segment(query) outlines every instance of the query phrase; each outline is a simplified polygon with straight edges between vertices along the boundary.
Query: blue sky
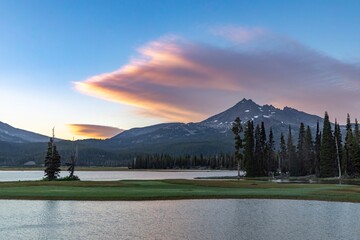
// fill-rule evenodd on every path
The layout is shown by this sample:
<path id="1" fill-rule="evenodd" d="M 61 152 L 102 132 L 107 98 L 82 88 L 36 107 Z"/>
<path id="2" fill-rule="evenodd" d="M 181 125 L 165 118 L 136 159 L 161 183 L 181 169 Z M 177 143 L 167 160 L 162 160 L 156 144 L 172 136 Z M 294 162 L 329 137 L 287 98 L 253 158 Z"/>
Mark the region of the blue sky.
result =
<path id="1" fill-rule="evenodd" d="M 170 54 L 187 53 L 189 48 L 198 50 L 209 51 L 214 48 L 222 50 L 240 46 L 236 51 L 253 51 L 253 45 L 249 43 L 253 38 L 235 42 L 244 34 L 262 33 L 256 36 L 255 49 L 277 52 L 283 51 L 283 45 L 291 42 L 300 47 L 290 54 L 296 59 L 307 54 L 305 58 L 327 68 L 313 74 L 320 75 L 324 72 L 345 78 L 344 82 L 350 82 L 354 89 L 358 87 L 353 75 L 358 73 L 360 58 L 360 29 L 357 25 L 360 21 L 360 1 L 229 1 L 146 1 L 70 1 L 0 0 L 0 120 L 17 127 L 49 135 L 52 126 L 56 126 L 59 137 L 68 138 L 89 137 L 69 127 L 69 124 L 88 124 L 114 127 L 124 129 L 167 121 L 196 121 L 231 106 L 244 97 L 248 97 L 259 103 L 272 103 L 277 106 L 290 105 L 320 115 L 326 110 L 339 119 L 345 119 L 344 113 L 338 110 L 342 105 L 332 108 L 324 103 L 316 108 L 307 108 L 308 104 L 301 103 L 301 98 L 307 99 L 306 93 L 296 99 L 261 97 L 261 93 L 247 87 L 234 93 L 232 98 L 222 99 L 226 89 L 218 91 L 219 100 L 205 111 L 197 114 L 204 103 L 199 102 L 199 107 L 186 112 L 183 105 L 174 103 L 182 100 L 181 96 L 171 99 L 160 93 L 168 89 L 150 76 L 136 75 L 107 78 L 100 78 L 103 84 L 84 92 L 79 90 L 77 83 L 82 82 L 94 87 L 93 82 L 88 80 L 106 73 L 110 73 L 130 65 L 141 69 L 149 67 L 149 63 L 133 63 L 156 55 L 141 52 L 141 48 L 154 51 L 158 54 L 168 50 L 169 45 L 174 46 L 179 50 Z M 138 81 L 141 77 L 142 87 L 131 85 L 139 96 L 157 95 L 157 99 L 124 94 L 124 88 L 130 86 L 130 82 Z M 360 105 L 355 98 L 351 108 L 347 109 L 355 118 Z M 214 87 L 208 91 L 200 91 L 204 98 L 213 96 L 217 89 L 214 82 Z M 186 97 L 196 102 L 200 100 L 189 93 L 197 86 L 187 86 Z M 214 79 L 222 86 L 222 81 L 232 83 L 233 79 L 221 79 L 221 69 L 217 69 L 219 79 Z M 182 116 L 176 119 L 177 113 L 163 114 L 166 107 L 175 109 Z M 342 69 L 334 73 L 328 69 L 335 64 Z M 164 72 L 163 66 L 156 65 L 155 73 Z M 166 61 L 149 62 L 152 68 L 154 64 L 166 64 Z M 171 73 L 177 65 L 173 63 L 170 70 L 166 67 L 167 73 Z M 165 76 L 161 75 L 161 81 L 166 81 L 173 75 Z M 177 86 L 183 82 L 178 79 L 171 86 Z M 124 80 L 128 81 L 126 86 L 117 84 Z M 159 102 L 171 102 L 158 108 Z M 322 63 L 322 55 L 326 56 L 326 64 Z M 289 86 L 274 82 L 288 90 Z M 264 64 L 264 56 L 257 60 Z M 164 115 L 157 117 L 150 111 Z M 202 56 L 190 56 L 192 60 Z M 157 83 L 149 87 L 148 82 Z M 116 89 L 109 90 L 115 83 Z M 244 73 L 234 72 L 233 76 Z M 197 67 L 203 63 L 196 61 Z M 341 83 L 336 82 L 334 89 Z M 156 91 L 147 91 L 156 87 Z M 263 81 L 274 81 L 270 78 Z M 328 81 L 329 77 L 320 81 Z M 194 64 L 188 58 L 183 58 Z"/>

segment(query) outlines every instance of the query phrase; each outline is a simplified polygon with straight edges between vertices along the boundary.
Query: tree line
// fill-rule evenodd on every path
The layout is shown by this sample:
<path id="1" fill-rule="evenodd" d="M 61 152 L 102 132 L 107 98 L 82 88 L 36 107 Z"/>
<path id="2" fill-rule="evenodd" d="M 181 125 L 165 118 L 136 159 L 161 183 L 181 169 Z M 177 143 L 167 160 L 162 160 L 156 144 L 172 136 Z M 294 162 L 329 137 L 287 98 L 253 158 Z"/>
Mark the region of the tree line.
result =
<path id="1" fill-rule="evenodd" d="M 168 154 L 150 154 L 140 155 L 134 158 L 132 162 L 129 164 L 129 168 L 138 169 L 233 169 L 236 167 L 236 163 L 234 155 L 230 154 L 221 153 L 216 155 L 205 156 L 201 154 L 199 156 L 195 155 L 176 156 L 172 156 Z"/>
<path id="2" fill-rule="evenodd" d="M 272 130 L 270 127 L 268 139 L 264 123 L 258 124 L 254 127 L 253 121 L 248 121 L 242 126 L 240 118 L 235 119 L 232 130 L 234 134 L 235 146 L 235 156 L 238 167 L 246 171 L 246 175 L 250 177 L 267 176 L 277 174 L 284 174 L 294 176 L 316 175 L 318 177 L 356 177 L 360 176 L 360 134 L 359 125 L 357 119 L 355 120 L 354 129 L 351 123 L 349 114 L 347 118 L 345 143 L 343 143 L 340 125 L 335 121 L 333 130 L 329 118 L 329 114 L 325 112 L 323 128 L 321 132 L 318 121 L 314 138 L 313 136 L 310 127 L 300 123 L 297 143 L 293 142 L 292 130 L 290 126 L 287 135 L 287 140 L 282 132 L 280 138 L 279 150 L 275 151 L 274 139 Z"/>
<path id="3" fill-rule="evenodd" d="M 360 177 L 360 133 L 358 120 L 355 118 L 355 124 L 351 124 L 350 117 L 351 116 L 347 115 L 346 134 L 343 139 L 340 126 L 336 120 L 333 126 L 330 122 L 328 113 L 326 111 L 321 129 L 318 121 L 314 135 L 310 127 L 300 122 L 298 136 L 293 136 L 293 132 L 290 125 L 286 134 L 281 133 L 276 149 L 274 134 L 271 128 L 267 130 L 263 121 L 255 126 L 253 121 L 248 121 L 244 123 L 237 117 L 233 123 L 232 130 L 234 135 L 235 149 L 234 153 L 222 153 L 214 155 L 196 155 L 174 156 L 167 154 L 147 154 L 139 155 L 129 162 L 129 168 L 138 169 L 203 169 L 238 169 L 240 177 L 240 170 L 245 170 L 248 177 L 272 176 L 276 175 L 299 176 L 314 175 L 318 177 Z"/>

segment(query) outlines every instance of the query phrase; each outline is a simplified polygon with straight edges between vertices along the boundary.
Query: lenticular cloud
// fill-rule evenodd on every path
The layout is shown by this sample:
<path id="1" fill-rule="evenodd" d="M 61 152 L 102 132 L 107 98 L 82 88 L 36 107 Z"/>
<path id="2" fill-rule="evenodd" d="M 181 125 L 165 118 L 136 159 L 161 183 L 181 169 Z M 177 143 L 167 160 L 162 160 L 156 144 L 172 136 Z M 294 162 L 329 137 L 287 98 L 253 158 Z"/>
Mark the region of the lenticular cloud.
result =
<path id="1" fill-rule="evenodd" d="M 271 103 L 279 107 L 290 105 L 312 113 L 321 114 L 326 110 L 345 117 L 347 112 L 356 112 L 360 111 L 360 106 L 347 104 L 358 97 L 360 84 L 360 69 L 358 65 L 344 62 L 318 52 L 299 43 L 294 40 L 275 35 L 261 29 L 251 29 L 252 32 L 247 34 L 244 28 L 240 29 L 241 36 L 236 37 L 236 30 L 227 28 L 222 31 L 217 29 L 216 35 L 232 41 L 229 47 L 220 46 L 188 41 L 176 37 L 164 38 L 151 42 L 138 49 L 138 56 L 134 58 L 127 64 L 112 72 L 94 76 L 81 82 L 75 82 L 76 87 L 80 92 L 107 100 L 134 106 L 138 114 L 174 121 L 196 121 L 232 105 L 244 97 L 252 98 L 261 103 Z"/>
<path id="2" fill-rule="evenodd" d="M 81 137 L 90 138 L 104 139 L 112 137 L 122 132 L 123 130 L 118 128 L 106 126 L 99 125 L 83 124 L 68 124 L 68 128 L 69 127 L 71 132 L 76 135 Z"/>

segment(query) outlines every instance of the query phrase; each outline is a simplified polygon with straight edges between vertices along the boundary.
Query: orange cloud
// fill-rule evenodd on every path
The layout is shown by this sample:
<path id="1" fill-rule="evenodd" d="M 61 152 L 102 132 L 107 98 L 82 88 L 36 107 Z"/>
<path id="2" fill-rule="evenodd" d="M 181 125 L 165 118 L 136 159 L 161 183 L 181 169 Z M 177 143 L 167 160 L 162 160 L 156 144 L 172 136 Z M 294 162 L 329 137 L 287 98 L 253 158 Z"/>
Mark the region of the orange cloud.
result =
<path id="1" fill-rule="evenodd" d="M 232 81 L 221 81 L 224 77 L 224 73 L 219 72 L 212 68 L 193 61 L 186 56 L 188 48 L 197 48 L 197 46 L 187 42 L 180 43 L 167 40 L 163 40 L 150 43 L 139 50 L 140 58 L 133 60 L 129 64 L 116 71 L 92 77 L 83 82 L 75 82 L 76 89 L 83 93 L 104 99 L 134 106 L 139 108 L 137 112 L 149 116 L 170 120 L 184 121 L 199 120 L 206 117 L 203 106 L 198 106 L 188 107 L 192 103 L 193 96 L 187 97 L 196 91 L 201 95 L 204 89 L 220 90 L 225 91 L 234 91 L 240 87 Z"/>
<path id="2" fill-rule="evenodd" d="M 118 128 L 105 126 L 98 125 L 82 124 L 69 124 L 67 125 L 72 133 L 79 137 L 86 138 L 90 138 L 103 139 L 110 138 L 122 132 L 123 132 L 123 130 Z"/>
<path id="3" fill-rule="evenodd" d="M 340 116 L 346 116 L 347 112 L 360 112 L 360 107 L 357 103 L 348 104 L 360 94 L 360 83 L 358 79 L 360 75 L 360 69 L 358 65 L 344 62 L 313 50 L 290 38 L 279 36 L 259 28 L 252 29 L 236 28 L 217 29 L 217 35 L 233 41 L 237 41 L 238 45 L 229 47 L 222 47 L 206 44 L 190 42 L 179 38 L 165 38 L 151 42 L 138 50 L 139 55 L 126 65 L 112 72 L 94 76 L 84 81 L 75 83 L 76 89 L 83 93 L 104 99 L 134 106 L 137 114 L 174 121 L 197 121 L 222 110 L 243 98 L 252 98 L 260 103 L 275 103 L 279 106 L 290 105 L 308 112 L 322 115 L 325 110 Z M 259 39 L 261 44 L 254 48 Z"/>

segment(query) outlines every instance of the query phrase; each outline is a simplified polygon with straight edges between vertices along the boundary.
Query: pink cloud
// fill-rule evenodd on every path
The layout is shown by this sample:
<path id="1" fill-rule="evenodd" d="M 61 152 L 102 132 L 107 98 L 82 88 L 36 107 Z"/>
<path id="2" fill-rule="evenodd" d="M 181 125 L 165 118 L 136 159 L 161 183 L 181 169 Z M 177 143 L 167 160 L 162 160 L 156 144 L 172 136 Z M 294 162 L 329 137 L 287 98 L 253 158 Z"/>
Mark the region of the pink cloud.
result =
<path id="1" fill-rule="evenodd" d="M 112 72 L 94 76 L 84 81 L 76 83 L 76 88 L 83 93 L 113 101 L 134 106 L 139 114 L 174 121 L 197 121 L 225 109 L 244 97 L 251 98 L 260 103 L 274 103 L 278 106 L 284 106 L 288 105 L 302 110 L 321 115 L 326 110 L 341 118 L 346 116 L 346 112 L 355 113 L 360 112 L 360 104 L 356 101 L 360 87 L 360 69 L 358 65 L 341 61 L 311 49 L 291 39 L 271 34 L 262 29 L 234 29 L 239 31 L 239 41 L 245 40 L 251 42 L 255 37 L 266 40 L 271 35 L 271 41 L 267 46 L 264 40 L 258 48 L 249 47 L 245 41 L 237 47 L 226 48 L 202 43 L 196 43 L 177 38 L 166 38 L 151 42 L 138 50 L 139 55 L 124 66 Z"/>
<path id="2" fill-rule="evenodd" d="M 118 128 L 106 126 L 97 125 L 83 124 L 68 124 L 68 126 L 71 132 L 79 137 L 90 138 L 104 139 L 112 137 L 122 132 L 123 130 Z"/>
<path id="3" fill-rule="evenodd" d="M 222 37 L 234 42 L 239 43 L 244 43 L 249 42 L 267 35 L 269 33 L 264 28 L 256 27 L 251 28 L 247 27 L 229 25 L 227 26 L 221 26 L 215 27 L 210 29 L 210 32 L 215 35 Z"/>

